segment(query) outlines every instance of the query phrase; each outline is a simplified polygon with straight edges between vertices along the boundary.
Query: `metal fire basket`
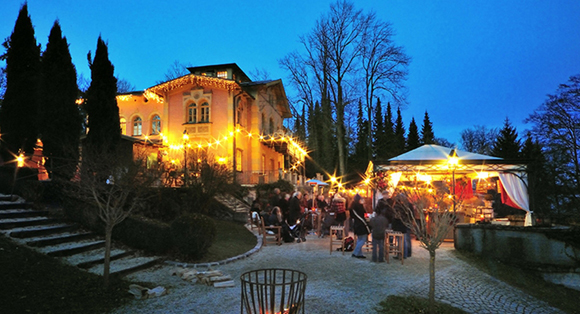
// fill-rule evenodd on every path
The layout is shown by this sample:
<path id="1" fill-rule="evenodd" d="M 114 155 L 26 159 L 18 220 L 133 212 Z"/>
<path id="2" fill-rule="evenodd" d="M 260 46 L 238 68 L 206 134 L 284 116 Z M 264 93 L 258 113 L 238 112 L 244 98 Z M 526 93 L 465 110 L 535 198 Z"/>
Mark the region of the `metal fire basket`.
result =
<path id="1" fill-rule="evenodd" d="M 299 271 L 287 269 L 260 269 L 247 272 L 241 275 L 241 313 L 254 314 L 293 314 L 304 313 L 305 292 L 307 277 L 305 273 Z"/>

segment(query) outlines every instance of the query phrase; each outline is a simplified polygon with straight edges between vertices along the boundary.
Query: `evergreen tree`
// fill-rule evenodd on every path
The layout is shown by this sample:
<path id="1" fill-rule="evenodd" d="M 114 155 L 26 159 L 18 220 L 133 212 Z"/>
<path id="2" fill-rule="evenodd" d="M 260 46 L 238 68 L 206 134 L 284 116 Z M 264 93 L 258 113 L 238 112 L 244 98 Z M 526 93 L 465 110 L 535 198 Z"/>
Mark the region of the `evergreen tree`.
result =
<path id="1" fill-rule="evenodd" d="M 545 167 L 546 161 L 541 145 L 536 141 L 532 139 L 532 135 L 528 132 L 521 151 L 521 158 L 527 162 L 528 186 L 528 192 L 530 199 L 530 210 L 536 213 L 545 214 L 549 212 L 549 206 L 548 195 L 552 195 L 554 191 L 554 187 L 547 172 Z"/>
<path id="2" fill-rule="evenodd" d="M 520 146 L 521 146 L 516 129 L 511 124 L 508 118 L 506 118 L 503 127 L 500 132 L 493 145 L 492 151 L 492 155 L 498 157 L 506 159 L 518 159 L 520 152 Z"/>
<path id="3" fill-rule="evenodd" d="M 406 150 L 409 151 L 416 148 L 420 146 L 420 141 L 418 132 L 418 128 L 415 121 L 413 116 L 409 126 L 409 130 L 406 143 Z"/>
<path id="4" fill-rule="evenodd" d="M 305 108 L 303 105 L 302 112 L 295 118 L 294 133 L 300 142 L 304 142 L 306 138 L 306 134 L 305 115 Z"/>
<path id="5" fill-rule="evenodd" d="M 40 46 L 36 44 L 35 32 L 25 3 L 20 10 L 12 35 L 2 44 L 6 48 L 6 52 L 2 57 L 6 62 L 6 89 L 0 112 L 0 128 L 4 145 L 2 152 L 3 160 L 10 160 L 21 150 L 31 155 L 37 138 L 38 113 L 40 77 Z"/>
<path id="6" fill-rule="evenodd" d="M 373 147 L 372 145 L 373 157 L 376 158 L 381 158 L 385 153 L 386 146 L 384 125 L 382 112 L 381 103 L 380 99 L 377 99 L 375 110 L 375 117 L 373 125 L 372 136 L 373 142 L 372 140 Z"/>
<path id="7" fill-rule="evenodd" d="M 390 102 L 388 102 L 385 114 L 384 120 L 385 144 L 386 142 L 383 158 L 391 158 L 397 155 L 394 151 L 395 151 L 395 138 L 393 118 L 392 109 Z"/>
<path id="8" fill-rule="evenodd" d="M 425 113 L 423 123 L 421 130 L 421 144 L 434 144 L 435 142 L 435 138 L 432 126 L 432 122 L 431 122 L 428 114 L 426 110 Z"/>
<path id="9" fill-rule="evenodd" d="M 394 156 L 400 155 L 401 154 L 405 152 L 405 145 L 406 141 L 405 136 L 405 130 L 401 113 L 400 108 L 400 106 L 397 110 L 397 116 L 395 124 L 394 135 L 394 143 L 393 152 Z"/>
<path id="10" fill-rule="evenodd" d="M 350 168 L 350 173 L 363 173 L 366 169 L 368 162 L 368 151 L 369 149 L 367 140 L 370 135 L 368 128 L 368 124 L 366 120 L 363 115 L 363 110 L 362 103 L 359 99 L 357 119 L 357 131 L 356 140 L 354 146 L 354 151 L 351 157 Z"/>
<path id="11" fill-rule="evenodd" d="M 86 94 L 85 108 L 89 118 L 88 126 L 89 130 L 87 135 L 86 142 L 87 146 L 98 151 L 113 151 L 120 140 L 120 134 L 119 109 L 116 101 L 117 87 L 117 81 L 114 75 L 114 67 L 108 57 L 108 49 L 106 44 L 99 35 L 94 59 L 91 63 L 91 53 L 88 54 L 89 64 L 91 71 L 91 84 Z"/>
<path id="12" fill-rule="evenodd" d="M 44 155 L 48 157 L 47 168 L 52 174 L 70 179 L 73 175 L 78 159 L 79 140 L 82 122 L 76 102 L 78 91 L 76 80 L 76 71 L 72 61 L 66 37 L 62 37 L 61 29 L 59 24 L 56 20 L 50 33 L 46 49 L 42 56 L 42 88 L 43 102 L 40 108 L 40 132 L 42 136 Z"/>

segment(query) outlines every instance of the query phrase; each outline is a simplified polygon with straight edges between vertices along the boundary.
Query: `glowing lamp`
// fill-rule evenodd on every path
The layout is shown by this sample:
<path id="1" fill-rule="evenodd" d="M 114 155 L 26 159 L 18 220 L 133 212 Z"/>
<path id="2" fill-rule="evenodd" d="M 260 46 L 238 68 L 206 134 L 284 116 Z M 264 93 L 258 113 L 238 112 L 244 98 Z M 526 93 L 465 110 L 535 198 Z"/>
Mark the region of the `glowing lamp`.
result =
<path id="1" fill-rule="evenodd" d="M 23 154 L 21 154 L 16 158 L 17 162 L 17 167 L 23 167 L 24 165 L 24 158 Z"/>

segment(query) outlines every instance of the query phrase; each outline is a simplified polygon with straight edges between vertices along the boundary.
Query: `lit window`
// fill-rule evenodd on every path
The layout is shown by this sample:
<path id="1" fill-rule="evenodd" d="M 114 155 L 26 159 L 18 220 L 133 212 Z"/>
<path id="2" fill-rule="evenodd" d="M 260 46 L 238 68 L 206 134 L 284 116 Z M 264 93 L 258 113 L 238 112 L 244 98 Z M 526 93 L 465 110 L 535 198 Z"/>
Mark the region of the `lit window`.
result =
<path id="1" fill-rule="evenodd" d="M 120 124 L 121 134 L 126 134 L 126 119 L 124 118 L 120 118 Z"/>
<path id="2" fill-rule="evenodd" d="M 218 78 L 227 79 L 227 71 L 217 71 L 217 76 Z"/>
<path id="3" fill-rule="evenodd" d="M 142 134 L 142 120 L 140 117 L 136 117 L 133 121 L 133 136 L 141 136 Z"/>
<path id="4" fill-rule="evenodd" d="M 242 158 L 243 157 L 242 150 L 238 149 L 236 152 L 236 171 L 241 172 L 242 172 L 243 169 L 242 166 L 243 161 Z"/>
<path id="5" fill-rule="evenodd" d="M 188 116 L 187 121 L 189 123 L 196 123 L 197 121 L 197 106 L 195 103 L 191 103 L 188 107 L 187 118 Z"/>
<path id="6" fill-rule="evenodd" d="M 209 104 L 206 102 L 204 102 L 201 106 L 201 111 L 200 122 L 204 123 L 205 122 L 209 122 L 210 111 Z"/>
<path id="7" fill-rule="evenodd" d="M 159 115 L 155 115 L 152 120 L 151 129 L 151 134 L 156 135 L 160 134 L 161 132 L 161 119 Z"/>

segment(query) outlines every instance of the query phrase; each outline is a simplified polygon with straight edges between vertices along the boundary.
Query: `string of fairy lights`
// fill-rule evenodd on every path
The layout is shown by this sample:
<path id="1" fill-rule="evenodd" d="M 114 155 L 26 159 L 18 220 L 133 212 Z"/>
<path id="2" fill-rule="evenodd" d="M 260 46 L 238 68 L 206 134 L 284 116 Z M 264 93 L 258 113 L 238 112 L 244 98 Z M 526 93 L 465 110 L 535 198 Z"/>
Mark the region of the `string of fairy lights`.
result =
<path id="1" fill-rule="evenodd" d="M 266 135 L 249 131 L 240 125 L 234 130 L 227 132 L 226 135 L 222 135 L 217 138 L 215 138 L 193 142 L 187 133 L 184 133 L 179 143 L 170 143 L 168 136 L 161 133 L 158 136 L 158 140 L 161 140 L 164 146 L 168 147 L 170 150 L 179 151 L 186 149 L 217 149 L 221 147 L 236 136 L 243 136 L 249 139 L 256 139 L 263 143 L 277 144 L 286 143 L 290 154 L 295 157 L 296 161 L 290 166 L 290 169 L 295 170 L 303 164 L 304 160 L 308 154 L 307 150 L 296 139 L 289 135 L 285 134 L 278 134 Z M 147 142 L 154 143 L 154 140 L 147 136 L 143 139 Z"/>

